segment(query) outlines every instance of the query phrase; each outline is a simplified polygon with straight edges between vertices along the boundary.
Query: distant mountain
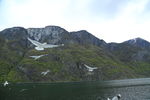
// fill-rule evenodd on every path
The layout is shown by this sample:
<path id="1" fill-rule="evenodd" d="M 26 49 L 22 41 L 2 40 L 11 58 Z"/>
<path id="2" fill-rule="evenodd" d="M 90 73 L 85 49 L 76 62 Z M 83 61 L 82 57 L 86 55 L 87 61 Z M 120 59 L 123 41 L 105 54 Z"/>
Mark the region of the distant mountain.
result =
<path id="1" fill-rule="evenodd" d="M 134 46 L 136 46 L 144 48 L 150 48 L 150 43 L 147 41 L 141 38 L 136 38 L 123 42 Z"/>
<path id="2" fill-rule="evenodd" d="M 134 38 L 136 39 L 132 39 L 119 44 L 114 43 L 110 43 L 109 46 L 110 51 L 114 54 L 118 56 L 121 61 L 131 62 L 136 61 L 144 61 L 149 62 L 150 60 L 149 55 L 150 57 L 150 51 L 149 53 L 150 47 L 150 43 L 147 41 L 143 39 L 139 38 Z"/>
<path id="3" fill-rule="evenodd" d="M 149 77 L 150 75 L 150 43 L 144 39 L 138 38 L 133 39 L 126 41 L 122 43 L 107 43 L 103 40 L 96 37 L 90 33 L 85 30 L 82 30 L 74 32 L 70 32 L 58 26 L 47 26 L 43 28 L 30 28 L 26 29 L 22 27 L 15 27 L 6 29 L 0 32 L 0 83 L 6 80 L 14 82 L 49 82 L 72 81 L 84 81 L 99 80 L 120 79 L 140 77 Z M 60 47 L 54 48 L 48 48 L 42 51 L 38 51 L 35 49 L 35 45 L 30 42 L 27 38 L 30 38 L 34 40 L 42 43 L 55 44 L 63 44 L 65 45 Z M 85 64 L 89 66 L 99 68 L 92 71 L 88 71 L 88 69 L 84 66 Z M 38 56 L 41 55 L 45 55 L 35 60 L 30 56 Z M 48 72 L 45 74 L 41 73 Z"/>

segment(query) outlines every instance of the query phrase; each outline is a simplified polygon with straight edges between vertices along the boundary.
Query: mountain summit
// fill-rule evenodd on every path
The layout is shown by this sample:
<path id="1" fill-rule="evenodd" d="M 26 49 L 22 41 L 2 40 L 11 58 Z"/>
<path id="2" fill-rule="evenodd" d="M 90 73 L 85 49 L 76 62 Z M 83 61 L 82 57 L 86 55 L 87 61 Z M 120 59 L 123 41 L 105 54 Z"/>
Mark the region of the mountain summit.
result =
<path id="1" fill-rule="evenodd" d="M 137 46 L 145 48 L 150 48 L 150 43 L 147 41 L 143 39 L 138 37 L 138 38 L 131 39 L 127 41 L 124 42 L 126 43 Z"/>
<path id="2" fill-rule="evenodd" d="M 99 80 L 122 79 L 140 77 L 149 77 L 150 75 L 150 43 L 147 41 L 140 38 L 133 39 L 126 41 L 122 43 L 107 43 L 103 40 L 96 37 L 87 31 L 86 30 L 82 30 L 74 32 L 70 32 L 58 26 L 47 26 L 43 28 L 30 28 L 26 29 L 22 27 L 15 27 L 6 29 L 0 32 L 0 82 L 8 81 L 17 82 L 49 82 L 72 81 L 84 81 Z M 63 46 L 59 46 L 55 48 L 45 48 L 39 51 L 35 47 L 34 42 L 40 45 L 41 44 L 50 44 L 55 45 L 64 44 Z M 85 66 L 89 66 L 92 68 L 97 68 L 91 71 Z M 30 40 L 35 41 L 33 42 L 29 41 Z"/>

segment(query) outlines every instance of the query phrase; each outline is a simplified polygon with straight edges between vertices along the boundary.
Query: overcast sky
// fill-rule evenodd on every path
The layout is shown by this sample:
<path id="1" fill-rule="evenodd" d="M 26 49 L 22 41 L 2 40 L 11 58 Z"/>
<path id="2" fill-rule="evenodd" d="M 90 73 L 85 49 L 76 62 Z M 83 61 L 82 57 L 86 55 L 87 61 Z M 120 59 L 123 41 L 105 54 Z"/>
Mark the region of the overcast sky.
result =
<path id="1" fill-rule="evenodd" d="M 0 0 L 0 30 L 2 30 L 6 28 L 17 26 L 21 26 L 26 28 L 33 27 L 44 27 L 48 25 L 54 25 L 59 26 L 66 29 L 67 31 L 71 31 L 86 30 L 101 39 L 103 39 L 107 42 L 121 42 L 130 39 L 138 37 L 140 37 L 150 41 L 150 0 Z"/>

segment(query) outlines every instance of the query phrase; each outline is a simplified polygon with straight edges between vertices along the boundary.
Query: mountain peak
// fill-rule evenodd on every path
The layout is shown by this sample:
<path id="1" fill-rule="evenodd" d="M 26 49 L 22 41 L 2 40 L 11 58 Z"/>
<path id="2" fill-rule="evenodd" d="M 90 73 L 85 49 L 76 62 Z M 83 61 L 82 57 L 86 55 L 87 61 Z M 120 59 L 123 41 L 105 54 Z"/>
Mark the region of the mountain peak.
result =
<path id="1" fill-rule="evenodd" d="M 85 30 L 79 30 L 81 31 L 70 32 L 75 40 L 79 42 L 77 43 L 86 44 L 92 44 L 97 46 L 106 47 L 107 43 L 103 40 L 100 39 L 96 37 L 92 34 Z"/>
<path id="2" fill-rule="evenodd" d="M 139 37 L 136 38 L 132 39 L 131 39 L 127 41 L 123 42 L 131 45 L 133 45 L 143 47 L 145 48 L 146 46 L 146 48 L 149 47 L 150 47 L 150 43 L 147 41 Z"/>
<path id="3" fill-rule="evenodd" d="M 82 33 L 83 32 L 90 33 L 86 30 L 81 30 L 77 32 L 81 32 Z"/>
<path id="4" fill-rule="evenodd" d="M 49 29 L 54 30 L 62 29 L 65 30 L 59 26 L 49 25 L 50 26 L 45 26 L 45 29 Z"/>
<path id="5" fill-rule="evenodd" d="M 0 35 L 8 39 L 9 40 L 15 40 L 21 38 L 25 38 L 27 35 L 27 30 L 25 28 L 21 27 L 11 27 L 13 28 L 8 28 L 3 30 L 3 31 L 0 32 Z"/>
<path id="6" fill-rule="evenodd" d="M 60 34 L 61 35 L 65 33 L 68 33 L 66 30 L 58 26 L 46 26 L 43 28 L 29 28 L 27 29 L 29 36 L 30 37 L 34 37 L 34 39 L 38 41 L 47 39 L 47 41 L 48 39 L 50 43 L 50 40 L 52 44 L 53 43 L 57 42 L 56 41 L 58 42 L 60 38 Z M 55 39 L 55 42 L 53 40 L 53 42 L 51 40 L 54 39 Z"/>
<path id="7" fill-rule="evenodd" d="M 137 43 L 137 41 L 145 40 L 139 37 L 136 37 L 138 38 L 134 38 L 127 41 L 131 44 L 133 44 Z"/>
<path id="8" fill-rule="evenodd" d="M 131 44 L 138 43 L 140 41 L 142 41 L 149 42 L 139 37 L 136 37 L 138 38 L 134 38 L 126 41 L 124 42 L 127 42 Z"/>

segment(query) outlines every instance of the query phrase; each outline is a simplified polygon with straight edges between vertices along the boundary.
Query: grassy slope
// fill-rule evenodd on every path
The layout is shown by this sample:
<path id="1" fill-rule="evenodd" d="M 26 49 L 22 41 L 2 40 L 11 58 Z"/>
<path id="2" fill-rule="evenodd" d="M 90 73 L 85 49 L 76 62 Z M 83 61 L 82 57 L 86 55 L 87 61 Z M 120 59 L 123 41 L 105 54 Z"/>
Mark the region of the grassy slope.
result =
<path id="1" fill-rule="evenodd" d="M 127 66 L 121 62 L 113 56 L 107 52 L 106 52 L 102 49 L 98 47 L 92 46 L 91 45 L 83 46 L 76 44 L 72 45 L 68 45 L 63 47 L 50 49 L 47 49 L 43 51 L 36 51 L 35 49 L 31 49 L 27 51 L 24 57 L 22 58 L 14 51 L 9 51 L 6 47 L 2 48 L 3 51 L 7 51 L 7 53 L 3 53 L 3 56 L 8 58 L 5 59 L 1 58 L 0 66 L 2 70 L 1 69 L 0 77 L 0 81 L 2 81 L 6 80 L 16 82 L 28 82 L 35 81 L 33 82 L 41 81 L 45 81 L 49 82 L 56 81 L 72 81 L 93 80 L 98 80 L 113 79 L 132 78 L 137 76 L 133 70 L 128 66 Z M 90 66 L 95 66 L 99 68 L 90 74 L 85 67 L 84 68 L 82 64 L 86 64 Z M 35 60 L 29 57 L 30 56 L 35 55 L 39 55 L 42 54 L 49 54 L 37 60 Z M 47 70 L 51 70 L 49 71 L 51 72 L 44 76 L 40 73 Z M 11 57 L 8 57 L 8 55 L 11 55 Z"/>

